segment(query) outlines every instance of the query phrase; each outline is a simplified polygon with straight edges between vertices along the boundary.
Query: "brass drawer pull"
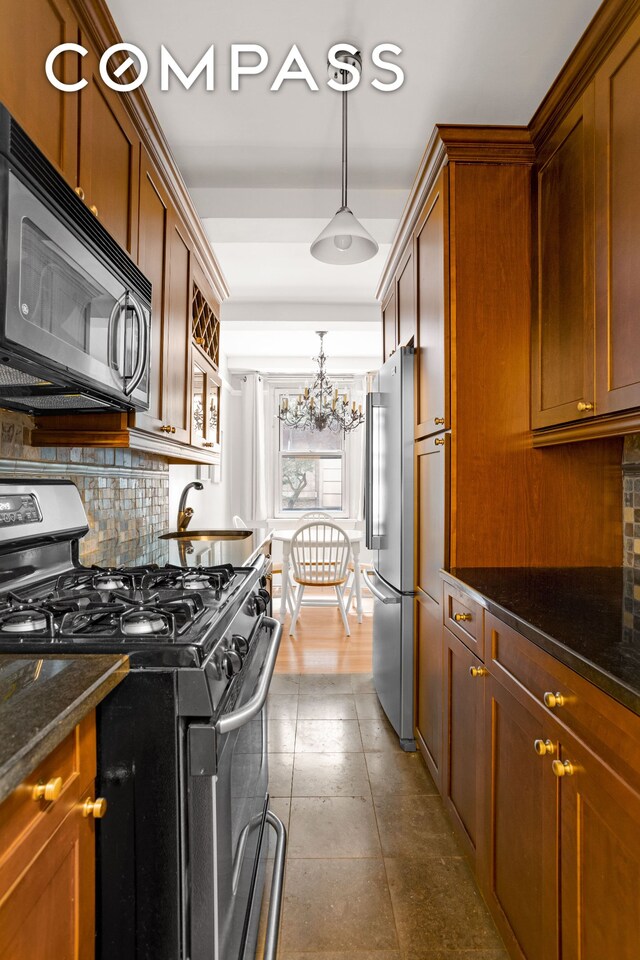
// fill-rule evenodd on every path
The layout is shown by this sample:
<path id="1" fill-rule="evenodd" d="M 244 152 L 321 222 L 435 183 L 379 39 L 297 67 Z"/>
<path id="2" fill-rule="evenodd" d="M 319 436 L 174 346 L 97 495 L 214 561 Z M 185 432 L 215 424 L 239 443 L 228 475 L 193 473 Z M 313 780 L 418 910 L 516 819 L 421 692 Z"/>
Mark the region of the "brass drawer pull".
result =
<path id="1" fill-rule="evenodd" d="M 556 749 L 555 744 L 549 739 L 544 740 L 540 739 L 536 739 L 534 742 L 534 748 L 538 756 L 553 755 Z"/>
<path id="2" fill-rule="evenodd" d="M 445 444 L 445 439 L 443 438 L 436 438 L 434 442 L 436 446 L 440 446 Z"/>
<path id="3" fill-rule="evenodd" d="M 472 615 L 469 613 L 455 613 L 453 618 L 455 622 L 463 622 L 472 620 Z"/>
<path id="4" fill-rule="evenodd" d="M 205 448 L 211 448 L 214 446 L 213 442 L 205 442 L 201 445 Z"/>
<path id="5" fill-rule="evenodd" d="M 567 760 L 563 761 L 557 760 L 552 761 L 552 770 L 554 775 L 559 778 L 566 776 L 570 776 L 574 774 L 575 770 L 571 762 Z"/>
<path id="6" fill-rule="evenodd" d="M 469 673 L 472 678 L 476 678 L 483 677 L 488 675 L 488 671 L 486 667 L 477 667 L 473 666 L 469 668 Z"/>
<path id="7" fill-rule="evenodd" d="M 101 819 L 106 815 L 108 805 L 106 798 L 99 797 L 94 800 L 88 799 L 84 802 L 82 809 L 83 815 L 86 818 L 91 816 L 95 819 Z"/>
<path id="8" fill-rule="evenodd" d="M 85 194 L 83 189 L 79 186 L 77 186 L 74 190 L 74 191 L 79 198 L 80 200 L 84 201 L 85 197 Z"/>
<path id="9" fill-rule="evenodd" d="M 170 425 L 166 424 L 168 425 L 163 425 L 160 427 L 160 431 L 169 434 L 175 434 L 176 430 L 175 426 Z"/>
<path id="10" fill-rule="evenodd" d="M 560 692 L 554 693 L 548 691 L 543 694 L 543 703 L 549 708 L 562 707 L 565 703 L 565 698 Z"/>
<path id="11" fill-rule="evenodd" d="M 59 798 L 62 791 L 63 782 L 62 777 L 57 777 L 45 782 L 40 782 L 34 787 L 32 795 L 33 799 L 37 801 L 42 800 L 49 802 L 54 802 Z"/>
<path id="12" fill-rule="evenodd" d="M 593 411 L 594 407 L 594 403 L 581 401 L 577 403 L 577 408 L 579 412 Z"/>
<path id="13" fill-rule="evenodd" d="M 445 418 L 435 417 L 434 420 L 434 424 L 437 425 L 444 425 L 445 423 Z"/>
<path id="14" fill-rule="evenodd" d="M 97 218 L 98 218 L 98 210 L 97 206 L 94 204 L 89 207 L 89 208 L 93 215 Z"/>

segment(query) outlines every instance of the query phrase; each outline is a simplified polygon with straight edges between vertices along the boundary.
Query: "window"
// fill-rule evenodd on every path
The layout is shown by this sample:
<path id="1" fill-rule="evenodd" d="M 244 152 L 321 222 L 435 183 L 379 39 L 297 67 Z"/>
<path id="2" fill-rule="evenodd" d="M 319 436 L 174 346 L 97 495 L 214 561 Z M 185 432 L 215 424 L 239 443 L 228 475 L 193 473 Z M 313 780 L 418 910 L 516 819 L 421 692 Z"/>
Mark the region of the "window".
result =
<path id="1" fill-rule="evenodd" d="M 313 510 L 319 510 L 339 515 L 347 512 L 346 493 L 346 461 L 343 434 L 328 430 L 321 431 L 291 428 L 278 421 L 279 432 L 278 471 L 276 495 L 277 515 L 285 516 L 298 514 Z M 283 397 L 288 396 L 291 403 L 295 402 L 297 394 L 281 391 L 276 393 L 278 408 Z"/>

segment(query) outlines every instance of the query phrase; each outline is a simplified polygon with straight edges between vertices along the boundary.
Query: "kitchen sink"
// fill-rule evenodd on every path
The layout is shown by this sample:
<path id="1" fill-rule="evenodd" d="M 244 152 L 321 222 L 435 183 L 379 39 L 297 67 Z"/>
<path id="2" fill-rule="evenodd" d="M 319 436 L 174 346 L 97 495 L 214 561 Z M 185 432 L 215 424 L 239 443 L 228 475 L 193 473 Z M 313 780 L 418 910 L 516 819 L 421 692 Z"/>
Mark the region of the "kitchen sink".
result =
<path id="1" fill-rule="evenodd" d="M 241 541 L 246 539 L 252 535 L 252 531 L 240 529 L 202 530 L 188 530 L 173 532 L 161 535 L 159 539 L 167 540 L 186 541 Z"/>

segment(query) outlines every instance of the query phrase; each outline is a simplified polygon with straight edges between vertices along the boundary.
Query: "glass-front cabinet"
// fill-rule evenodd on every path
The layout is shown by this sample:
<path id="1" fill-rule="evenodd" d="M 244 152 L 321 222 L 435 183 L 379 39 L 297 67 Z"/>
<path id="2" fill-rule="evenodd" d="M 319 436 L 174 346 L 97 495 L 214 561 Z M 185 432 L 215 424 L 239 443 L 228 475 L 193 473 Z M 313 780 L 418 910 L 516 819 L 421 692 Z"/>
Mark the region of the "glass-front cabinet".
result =
<path id="1" fill-rule="evenodd" d="M 220 394 L 221 380 L 214 368 L 202 355 L 201 351 L 194 348 L 192 366 L 192 407 L 191 440 L 192 445 L 200 446 L 213 452 L 220 451 Z"/>

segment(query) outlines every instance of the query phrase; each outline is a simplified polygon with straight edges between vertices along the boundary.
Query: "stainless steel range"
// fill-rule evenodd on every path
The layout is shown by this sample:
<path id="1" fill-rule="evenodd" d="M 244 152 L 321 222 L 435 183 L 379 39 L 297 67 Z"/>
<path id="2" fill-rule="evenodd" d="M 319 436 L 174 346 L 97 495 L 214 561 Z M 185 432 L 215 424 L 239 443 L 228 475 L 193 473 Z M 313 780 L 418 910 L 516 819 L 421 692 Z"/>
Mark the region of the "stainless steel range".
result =
<path id="1" fill-rule="evenodd" d="M 98 789 L 108 802 L 108 813 L 98 826 L 97 957 L 111 960 L 254 960 L 270 825 L 277 838 L 264 958 L 275 959 L 282 892 L 285 840 L 284 826 L 268 808 L 268 779 L 266 699 L 280 641 L 281 625 L 268 615 L 269 595 L 264 588 L 265 558 L 261 555 L 252 566 L 85 568 L 78 561 L 78 541 L 89 529 L 77 488 L 68 481 L 16 481 L 0 483 L 0 652 L 73 653 L 128 652 L 132 672 L 98 708 Z"/>

